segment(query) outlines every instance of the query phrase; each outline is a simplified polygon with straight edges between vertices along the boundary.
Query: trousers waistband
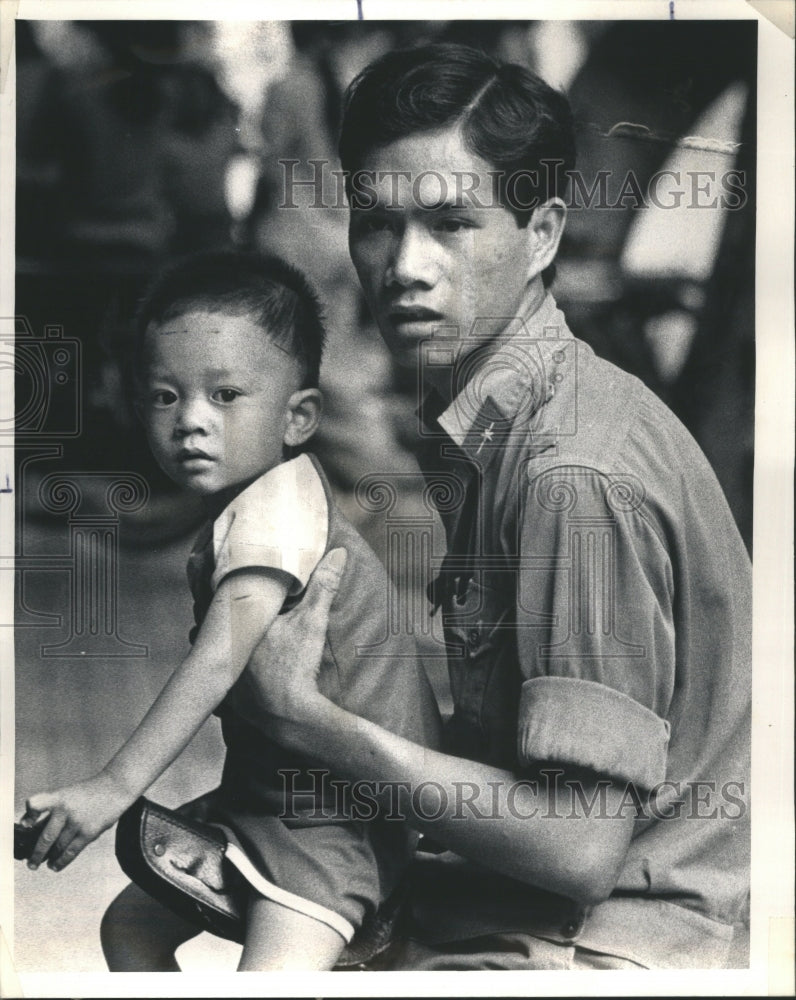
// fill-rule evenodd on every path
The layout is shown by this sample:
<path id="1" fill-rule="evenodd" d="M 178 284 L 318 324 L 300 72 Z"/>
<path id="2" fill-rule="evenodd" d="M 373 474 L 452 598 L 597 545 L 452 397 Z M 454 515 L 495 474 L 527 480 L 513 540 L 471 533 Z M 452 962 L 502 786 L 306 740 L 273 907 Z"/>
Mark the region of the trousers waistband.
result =
<path id="1" fill-rule="evenodd" d="M 564 945 L 572 945 L 627 959 L 649 968 L 722 968 L 726 962 L 733 936 L 733 927 L 673 902 L 642 896 L 615 896 L 587 911 L 561 896 L 539 890 L 477 867 L 453 855 L 448 854 L 413 865 L 412 918 L 410 936 L 431 945 L 462 941 L 487 935 L 514 932 L 525 933 Z"/>

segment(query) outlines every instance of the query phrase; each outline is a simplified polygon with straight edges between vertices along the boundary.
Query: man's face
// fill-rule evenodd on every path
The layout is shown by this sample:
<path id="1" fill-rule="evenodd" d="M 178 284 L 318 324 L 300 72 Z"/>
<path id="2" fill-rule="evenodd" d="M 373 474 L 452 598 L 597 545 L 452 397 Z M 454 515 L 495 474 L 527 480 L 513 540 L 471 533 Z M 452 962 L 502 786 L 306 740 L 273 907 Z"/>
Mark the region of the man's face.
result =
<path id="1" fill-rule="evenodd" d="M 361 170 L 375 173 L 366 198 L 373 206 L 352 207 L 349 232 L 349 249 L 364 292 L 387 346 L 401 365 L 416 367 L 421 342 L 437 336 L 457 338 L 457 360 L 500 332 L 509 321 L 522 313 L 529 280 L 528 229 L 520 228 L 512 212 L 494 203 L 493 189 L 494 167 L 467 149 L 457 126 L 440 130 L 413 134 L 369 153 Z"/>
<path id="2" fill-rule="evenodd" d="M 139 406 L 155 458 L 166 473 L 179 484 L 203 496 L 212 496 L 247 484 L 280 462 L 290 416 L 289 401 L 299 382 L 298 363 L 271 341 L 249 317 L 191 309 L 147 329 L 145 346 L 145 383 Z"/>

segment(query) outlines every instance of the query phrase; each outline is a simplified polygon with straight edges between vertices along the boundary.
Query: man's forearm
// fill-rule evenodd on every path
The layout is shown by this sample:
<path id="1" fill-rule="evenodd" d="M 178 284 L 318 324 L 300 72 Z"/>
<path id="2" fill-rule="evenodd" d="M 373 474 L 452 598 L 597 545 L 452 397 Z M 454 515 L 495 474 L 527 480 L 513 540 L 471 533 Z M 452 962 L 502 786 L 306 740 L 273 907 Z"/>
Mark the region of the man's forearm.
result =
<path id="1" fill-rule="evenodd" d="M 542 787 L 511 772 L 424 748 L 354 715 L 324 699 L 318 702 L 311 722 L 299 723 L 288 741 L 311 750 L 339 778 L 368 783 L 369 790 L 381 798 L 385 808 L 396 810 L 413 826 L 449 848 L 511 877 L 589 904 L 606 897 L 615 884 L 632 830 L 632 817 L 621 817 L 619 790 L 605 781 L 606 808 L 595 815 L 583 804 L 593 797 L 594 781 L 561 773 L 560 780 Z M 484 789 L 483 805 L 488 797 L 488 819 L 477 809 L 462 808 L 462 789 Z M 573 781 L 579 782 L 582 795 L 572 794 Z"/>

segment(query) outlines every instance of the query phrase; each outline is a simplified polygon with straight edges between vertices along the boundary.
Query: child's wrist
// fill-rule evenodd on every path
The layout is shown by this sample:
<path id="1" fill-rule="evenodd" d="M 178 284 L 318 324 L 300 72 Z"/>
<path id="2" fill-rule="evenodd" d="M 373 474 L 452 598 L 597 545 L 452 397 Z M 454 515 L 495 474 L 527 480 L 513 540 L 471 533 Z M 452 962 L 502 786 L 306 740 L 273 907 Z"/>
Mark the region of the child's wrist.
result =
<path id="1" fill-rule="evenodd" d="M 104 785 L 109 795 L 113 797 L 120 812 L 124 811 L 138 798 L 140 793 L 129 785 L 113 766 L 113 760 L 97 774 L 96 779 Z"/>

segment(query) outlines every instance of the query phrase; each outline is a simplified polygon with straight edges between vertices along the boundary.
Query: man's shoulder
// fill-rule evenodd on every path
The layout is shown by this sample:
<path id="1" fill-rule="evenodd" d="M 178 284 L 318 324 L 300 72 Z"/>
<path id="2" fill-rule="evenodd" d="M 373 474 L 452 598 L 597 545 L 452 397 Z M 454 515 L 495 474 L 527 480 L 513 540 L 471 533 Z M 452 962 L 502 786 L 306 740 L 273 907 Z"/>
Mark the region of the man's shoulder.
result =
<path id="1" fill-rule="evenodd" d="M 526 452 L 529 459 L 539 460 L 539 464 L 586 464 L 598 471 L 614 473 L 621 469 L 637 470 L 643 474 L 649 466 L 658 467 L 661 457 L 673 458 L 679 453 L 689 468 L 695 462 L 700 465 L 705 457 L 692 435 L 666 403 L 639 378 L 596 354 L 586 342 L 574 337 L 567 341 L 570 357 L 561 372 L 549 399 L 525 421 L 521 429 L 527 432 Z"/>

